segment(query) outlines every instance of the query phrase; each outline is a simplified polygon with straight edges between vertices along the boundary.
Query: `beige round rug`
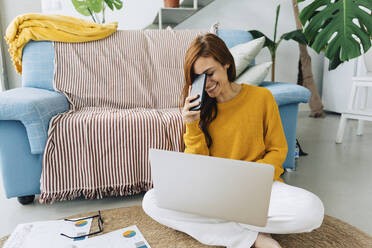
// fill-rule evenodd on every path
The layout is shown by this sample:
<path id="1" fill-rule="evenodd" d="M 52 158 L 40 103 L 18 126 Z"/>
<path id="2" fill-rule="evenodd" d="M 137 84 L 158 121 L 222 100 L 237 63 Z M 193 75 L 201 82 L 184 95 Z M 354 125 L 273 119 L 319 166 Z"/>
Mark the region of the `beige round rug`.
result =
<path id="1" fill-rule="evenodd" d="M 112 231 L 132 225 L 137 225 L 140 230 L 152 248 L 185 248 L 194 247 L 192 248 L 211 247 L 202 244 L 185 234 L 166 227 L 156 222 L 146 215 L 140 206 L 135 206 L 101 211 L 104 222 L 104 233 Z M 372 247 L 372 237 L 352 226 L 335 218 L 329 216 L 325 216 L 322 226 L 318 229 L 310 233 L 283 235 L 273 235 L 274 238 L 279 241 L 283 248 L 295 248 L 299 247 L 304 248 L 362 248 Z M 68 218 L 73 218 L 93 215 L 97 212 L 75 215 Z M 5 242 L 7 237 L 3 237 L 0 241 L 0 248 Z"/>

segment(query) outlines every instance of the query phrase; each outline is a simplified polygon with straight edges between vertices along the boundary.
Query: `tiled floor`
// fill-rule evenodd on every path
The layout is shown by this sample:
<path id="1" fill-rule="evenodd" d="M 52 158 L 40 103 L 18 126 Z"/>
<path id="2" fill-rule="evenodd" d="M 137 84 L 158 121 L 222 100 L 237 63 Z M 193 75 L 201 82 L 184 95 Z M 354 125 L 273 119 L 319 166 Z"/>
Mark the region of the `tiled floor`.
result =
<path id="1" fill-rule="evenodd" d="M 356 136 L 356 121 L 350 121 L 346 131 L 343 144 L 336 145 L 334 141 L 340 115 L 329 114 L 323 119 L 307 118 L 308 112 L 300 112 L 299 117 L 297 135 L 304 150 L 310 154 L 306 157 L 301 157 L 298 162 L 297 171 L 285 174 L 287 183 L 307 189 L 318 195 L 324 202 L 326 214 L 339 218 L 351 224 L 372 235 L 372 189 L 372 123 L 366 123 L 364 136 Z M 16 199 L 6 199 L 2 187 L 0 187 L 0 210 L 1 216 L 0 237 L 11 232 L 18 223 L 42 220 L 49 220 L 84 212 L 135 205 L 140 205 L 144 194 L 131 197 L 113 198 L 97 200 L 79 200 L 60 202 L 50 205 L 42 205 L 35 201 L 34 205 L 21 206 Z"/>

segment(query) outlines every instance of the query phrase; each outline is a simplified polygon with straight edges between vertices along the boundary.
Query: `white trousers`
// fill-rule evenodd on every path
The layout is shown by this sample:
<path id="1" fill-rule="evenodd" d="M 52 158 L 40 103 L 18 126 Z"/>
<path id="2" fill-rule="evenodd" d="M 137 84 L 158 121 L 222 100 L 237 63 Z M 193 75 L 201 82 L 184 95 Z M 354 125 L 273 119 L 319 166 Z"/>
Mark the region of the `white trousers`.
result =
<path id="1" fill-rule="evenodd" d="M 158 222 L 169 227 L 188 234 L 203 244 L 210 245 L 225 246 L 231 248 L 243 248 L 251 247 L 257 238 L 258 233 L 285 234 L 309 232 L 319 227 L 322 223 L 324 215 L 324 209 L 323 204 L 317 196 L 310 192 L 300 188 L 288 185 L 277 181 L 273 183 L 267 223 L 266 227 L 260 227 L 228 221 L 210 218 L 192 214 L 161 208 L 157 206 L 153 189 L 147 192 L 143 199 L 142 206 L 146 214 Z"/>

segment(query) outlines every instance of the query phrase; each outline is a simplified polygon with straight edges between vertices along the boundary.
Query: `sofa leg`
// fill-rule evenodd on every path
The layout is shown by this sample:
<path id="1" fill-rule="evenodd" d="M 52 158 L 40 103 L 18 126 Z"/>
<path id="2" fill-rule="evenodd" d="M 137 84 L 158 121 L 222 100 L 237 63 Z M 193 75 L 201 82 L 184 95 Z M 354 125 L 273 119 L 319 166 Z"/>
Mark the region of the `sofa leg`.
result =
<path id="1" fill-rule="evenodd" d="M 35 195 L 27 195 L 29 196 L 25 196 L 19 197 L 17 198 L 19 203 L 22 203 L 20 204 L 25 205 L 33 203 L 34 199 L 35 199 Z"/>

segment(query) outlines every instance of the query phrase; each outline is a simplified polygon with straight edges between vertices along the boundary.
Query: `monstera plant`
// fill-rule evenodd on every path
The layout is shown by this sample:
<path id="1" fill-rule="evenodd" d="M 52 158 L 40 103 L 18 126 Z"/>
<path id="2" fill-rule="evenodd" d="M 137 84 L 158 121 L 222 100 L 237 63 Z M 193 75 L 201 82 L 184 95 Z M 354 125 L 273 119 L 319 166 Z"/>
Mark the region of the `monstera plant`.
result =
<path id="1" fill-rule="evenodd" d="M 372 0 L 297 0 L 298 3 L 303 2 L 310 2 L 300 13 L 299 17 L 304 28 L 304 34 L 311 47 L 318 53 L 324 51 L 325 56 L 330 60 L 329 66 L 329 70 L 335 69 L 340 64 L 350 59 L 358 57 L 362 54 L 362 47 L 364 53 L 371 47 L 372 25 Z"/>
<path id="2" fill-rule="evenodd" d="M 122 8 L 123 4 L 121 0 L 71 0 L 74 7 L 79 13 L 85 16 L 91 16 L 94 22 L 97 23 L 101 23 L 99 24 L 105 23 L 105 10 L 107 5 L 111 10 L 118 9 L 118 10 Z M 102 13 L 101 18 L 100 20 L 98 13 Z"/>

